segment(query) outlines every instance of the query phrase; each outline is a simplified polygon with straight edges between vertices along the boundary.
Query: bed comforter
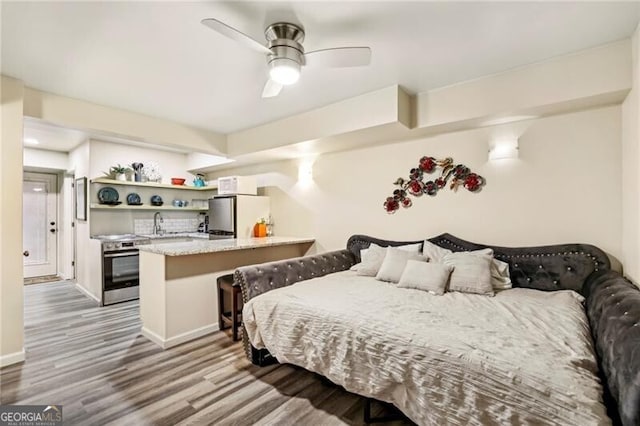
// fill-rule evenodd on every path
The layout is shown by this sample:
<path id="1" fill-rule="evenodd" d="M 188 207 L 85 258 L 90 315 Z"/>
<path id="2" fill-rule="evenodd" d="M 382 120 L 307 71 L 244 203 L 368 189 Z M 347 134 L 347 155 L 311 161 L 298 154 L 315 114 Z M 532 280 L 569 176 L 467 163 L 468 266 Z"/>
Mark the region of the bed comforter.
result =
<path id="1" fill-rule="evenodd" d="M 352 392 L 394 404 L 410 418 L 420 425 L 517 424 L 601 425 L 610 423 L 601 399 L 602 391 L 582 296 L 570 290 L 549 292 L 519 288 L 502 291 L 494 297 L 457 293 L 435 296 L 419 290 L 398 288 L 394 285 L 345 271 L 306 281 L 265 293 L 252 299 L 245 305 L 243 313 L 244 326 L 249 339 L 256 348 L 265 348 L 281 362 L 293 364 L 323 375 Z"/>

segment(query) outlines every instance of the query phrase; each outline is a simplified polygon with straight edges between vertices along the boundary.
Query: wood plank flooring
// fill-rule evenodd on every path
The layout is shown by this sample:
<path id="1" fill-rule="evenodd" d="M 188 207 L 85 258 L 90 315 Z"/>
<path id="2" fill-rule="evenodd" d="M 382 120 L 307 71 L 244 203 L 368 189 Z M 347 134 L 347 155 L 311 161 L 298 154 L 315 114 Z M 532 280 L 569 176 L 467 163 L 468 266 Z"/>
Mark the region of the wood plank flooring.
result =
<path id="1" fill-rule="evenodd" d="M 0 375 L 0 404 L 62 404 L 65 425 L 205 425 L 363 425 L 363 398 L 348 392 L 317 375 L 291 365 L 253 366 L 245 357 L 240 342 L 233 342 L 225 332 L 218 332 L 164 351 L 140 335 L 140 321 L 137 301 L 100 308 L 68 282 L 31 285 L 25 288 L 25 363 L 2 368 Z M 386 409 L 378 404 L 373 414 L 383 414 Z M 397 425 L 413 424 L 407 420 L 391 423 Z"/>

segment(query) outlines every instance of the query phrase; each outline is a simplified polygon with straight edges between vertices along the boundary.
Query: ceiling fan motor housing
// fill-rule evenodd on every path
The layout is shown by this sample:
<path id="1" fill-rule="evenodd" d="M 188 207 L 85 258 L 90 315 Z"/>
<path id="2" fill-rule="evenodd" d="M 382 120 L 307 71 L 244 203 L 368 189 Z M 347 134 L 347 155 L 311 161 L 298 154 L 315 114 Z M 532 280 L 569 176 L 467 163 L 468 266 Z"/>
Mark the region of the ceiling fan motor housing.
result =
<path id="1" fill-rule="evenodd" d="M 265 31 L 265 36 L 268 41 L 268 48 L 272 51 L 268 56 L 268 64 L 275 60 L 287 60 L 295 62 L 299 66 L 304 65 L 304 49 L 301 44 L 304 40 L 305 33 L 301 27 L 290 23 L 276 23 L 269 26 Z"/>

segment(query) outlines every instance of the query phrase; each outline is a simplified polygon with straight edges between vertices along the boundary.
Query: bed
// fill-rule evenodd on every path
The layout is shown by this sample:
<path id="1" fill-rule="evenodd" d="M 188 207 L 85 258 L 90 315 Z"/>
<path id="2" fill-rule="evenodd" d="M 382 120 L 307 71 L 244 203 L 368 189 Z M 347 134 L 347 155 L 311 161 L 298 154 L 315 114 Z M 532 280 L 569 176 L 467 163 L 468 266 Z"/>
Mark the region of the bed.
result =
<path id="1" fill-rule="evenodd" d="M 514 288 L 490 296 L 449 292 L 438 296 L 359 275 L 349 269 L 359 262 L 361 250 L 371 245 L 396 246 L 421 243 L 386 241 L 360 235 L 349 238 L 346 250 L 237 269 L 235 279 L 241 284 L 245 301 L 243 337 L 249 358 L 258 365 L 276 361 L 294 364 L 323 375 L 352 392 L 392 403 L 418 424 L 540 424 L 595 425 L 617 423 L 636 426 L 639 422 L 640 366 L 640 291 L 610 268 L 609 260 L 601 250 L 587 244 L 522 248 L 491 247 L 496 258 L 508 263 Z M 456 252 L 488 248 L 445 234 L 427 241 Z"/>

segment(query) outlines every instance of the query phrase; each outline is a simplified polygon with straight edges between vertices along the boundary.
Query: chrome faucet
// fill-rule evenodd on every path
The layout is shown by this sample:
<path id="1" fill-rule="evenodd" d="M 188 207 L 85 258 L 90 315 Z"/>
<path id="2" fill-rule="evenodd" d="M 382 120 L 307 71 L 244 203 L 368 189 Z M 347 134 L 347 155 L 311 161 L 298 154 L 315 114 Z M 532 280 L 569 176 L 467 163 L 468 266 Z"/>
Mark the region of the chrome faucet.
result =
<path id="1" fill-rule="evenodd" d="M 153 230 L 153 234 L 156 235 L 162 235 L 164 234 L 164 230 L 162 228 L 163 219 L 160 212 L 155 212 L 153 220 L 154 220 Z"/>

